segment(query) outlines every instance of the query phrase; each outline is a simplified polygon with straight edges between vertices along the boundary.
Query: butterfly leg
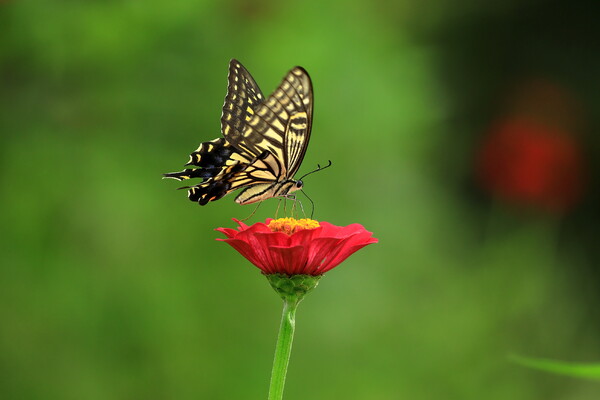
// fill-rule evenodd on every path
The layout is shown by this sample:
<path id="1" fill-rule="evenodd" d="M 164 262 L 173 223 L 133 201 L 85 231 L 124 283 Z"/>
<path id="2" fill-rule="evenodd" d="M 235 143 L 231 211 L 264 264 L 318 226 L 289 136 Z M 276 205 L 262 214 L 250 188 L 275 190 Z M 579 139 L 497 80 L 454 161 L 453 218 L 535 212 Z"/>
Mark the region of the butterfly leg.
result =
<path id="1" fill-rule="evenodd" d="M 284 217 L 287 216 L 287 198 L 286 196 L 282 196 L 283 198 L 284 207 L 283 208 L 283 213 Z"/>
<path id="2" fill-rule="evenodd" d="M 278 203 L 275 214 L 275 219 L 277 219 L 282 200 L 280 197 Z"/>
<path id="3" fill-rule="evenodd" d="M 298 207 L 304 218 L 307 218 L 306 212 L 305 212 L 302 201 L 297 198 L 296 195 L 289 195 L 289 198 L 294 201 L 294 206 L 293 204 L 294 212 L 296 212 L 296 217 L 299 217 L 300 213 L 297 210 Z M 296 206 L 298 205 L 299 207 Z"/>
<path id="4" fill-rule="evenodd" d="M 292 203 L 290 213 L 291 217 L 295 218 L 296 217 L 297 217 L 296 207 L 295 196 L 293 195 L 285 195 L 285 198 L 290 200 Z"/>
<path id="5" fill-rule="evenodd" d="M 281 196 L 284 202 L 284 212 L 287 216 L 287 210 L 286 206 L 287 204 L 287 200 L 289 200 L 293 202 L 290 212 L 291 217 L 297 217 L 300 215 L 297 211 L 297 201 L 296 195 L 291 194 L 287 194 Z M 305 215 L 303 207 L 301 201 L 300 204 L 300 210 L 301 208 L 303 214 Z"/>
<path id="6" fill-rule="evenodd" d="M 298 203 L 300 207 L 302 213 L 305 219 L 307 216 L 302 203 L 300 200 L 297 200 Z"/>
<path id="7" fill-rule="evenodd" d="M 256 206 L 250 215 L 245 218 L 240 220 L 240 222 L 246 221 L 247 220 L 253 216 L 256 212 L 262 203 L 262 201 L 260 202 L 258 202 Z"/>

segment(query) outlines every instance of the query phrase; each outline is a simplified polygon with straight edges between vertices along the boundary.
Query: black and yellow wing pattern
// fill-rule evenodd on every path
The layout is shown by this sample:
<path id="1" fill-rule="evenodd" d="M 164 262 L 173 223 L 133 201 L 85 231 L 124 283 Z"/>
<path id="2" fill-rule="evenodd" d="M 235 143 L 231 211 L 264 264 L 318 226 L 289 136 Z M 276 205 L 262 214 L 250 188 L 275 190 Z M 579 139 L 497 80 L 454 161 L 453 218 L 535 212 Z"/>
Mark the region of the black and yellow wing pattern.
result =
<path id="1" fill-rule="evenodd" d="M 313 107 L 313 94 L 311 81 L 307 72 L 302 67 L 296 67 L 289 71 L 277 89 L 266 100 L 250 73 L 235 59 L 229 63 L 228 87 L 221 118 L 222 138 L 202 143 L 191 155 L 186 169 L 180 172 L 163 174 L 165 177 L 177 179 L 181 181 L 196 178 L 203 179 L 199 184 L 186 187 L 189 199 L 203 205 L 221 198 L 230 192 L 241 188 L 245 188 L 236 198 L 237 203 L 246 205 L 273 197 L 284 196 L 302 187 L 302 182 L 292 180 L 304 157 L 310 137 Z"/>

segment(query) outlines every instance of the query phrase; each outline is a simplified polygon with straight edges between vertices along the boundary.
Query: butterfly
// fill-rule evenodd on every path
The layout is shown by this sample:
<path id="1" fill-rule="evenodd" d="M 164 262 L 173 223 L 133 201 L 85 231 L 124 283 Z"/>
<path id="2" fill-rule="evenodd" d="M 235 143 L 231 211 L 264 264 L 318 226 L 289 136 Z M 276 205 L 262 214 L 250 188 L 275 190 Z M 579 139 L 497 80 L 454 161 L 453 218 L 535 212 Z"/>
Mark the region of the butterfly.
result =
<path id="1" fill-rule="evenodd" d="M 188 198 L 203 205 L 219 199 L 237 189 L 244 189 L 234 200 L 239 204 L 249 204 L 275 197 L 285 196 L 304 187 L 302 180 L 293 179 L 303 159 L 310 139 L 313 109 L 313 93 L 311 80 L 307 72 L 301 67 L 294 67 L 286 75 L 276 90 L 266 99 L 250 73 L 239 61 L 232 59 L 229 64 L 228 85 L 221 117 L 221 130 L 223 137 L 201 143 L 197 150 L 192 153 L 186 166 L 192 166 L 180 172 L 168 173 L 163 176 L 183 181 L 194 178 L 202 178 L 200 184 L 179 188 L 188 190 Z"/>

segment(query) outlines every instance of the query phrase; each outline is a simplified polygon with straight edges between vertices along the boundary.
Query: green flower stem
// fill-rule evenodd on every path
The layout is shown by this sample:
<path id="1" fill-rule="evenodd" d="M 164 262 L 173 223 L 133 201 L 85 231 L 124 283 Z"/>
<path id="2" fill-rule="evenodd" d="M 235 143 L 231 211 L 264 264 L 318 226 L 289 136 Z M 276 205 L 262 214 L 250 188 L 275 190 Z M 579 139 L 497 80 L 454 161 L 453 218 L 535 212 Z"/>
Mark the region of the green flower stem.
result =
<path id="1" fill-rule="evenodd" d="M 268 400 L 282 400 L 287 370 L 289 362 L 295 328 L 295 316 L 298 305 L 302 300 L 304 296 L 316 287 L 321 277 L 322 276 L 300 275 L 270 274 L 266 276 L 273 289 L 277 292 L 284 302 L 283 310 L 273 365 Z"/>
<path id="2" fill-rule="evenodd" d="M 289 301 L 284 298 L 284 305 L 277 342 L 271 377 L 268 400 L 279 400 L 283 399 L 283 394 L 287 370 L 291 352 L 295 327 L 295 317 L 296 311 L 299 301 Z"/>

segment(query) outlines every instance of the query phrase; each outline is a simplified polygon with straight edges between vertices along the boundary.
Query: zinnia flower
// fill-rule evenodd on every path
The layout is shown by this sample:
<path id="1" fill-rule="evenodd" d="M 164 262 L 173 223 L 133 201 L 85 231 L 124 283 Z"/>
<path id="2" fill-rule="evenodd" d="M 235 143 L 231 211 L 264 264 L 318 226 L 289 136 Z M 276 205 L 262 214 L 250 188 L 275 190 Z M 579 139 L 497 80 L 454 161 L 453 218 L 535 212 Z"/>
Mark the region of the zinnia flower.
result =
<path id="1" fill-rule="evenodd" d="M 356 251 L 369 244 L 376 243 L 377 239 L 360 224 L 353 224 L 343 227 L 308 219 L 280 218 L 282 219 L 267 219 L 265 223 L 260 222 L 249 226 L 238 220 L 238 229 L 224 228 L 216 229 L 226 235 L 227 239 L 217 239 L 228 243 L 263 272 L 271 286 L 282 299 L 284 305 L 274 359 L 269 392 L 269 400 L 282 400 L 287 369 L 289 362 L 295 328 L 295 316 L 298 305 L 308 293 L 316 287 L 323 274 L 335 267 Z"/>
<path id="2" fill-rule="evenodd" d="M 258 268 L 266 275 L 273 274 L 320 276 L 338 265 L 356 251 L 369 244 L 377 243 L 377 239 L 360 224 L 352 224 L 344 227 L 308 219 L 280 218 L 282 219 L 267 219 L 265 223 L 258 222 L 250 226 L 236 220 L 239 229 L 223 228 L 216 229 L 226 235 L 227 239 L 219 239 L 229 244 Z"/>

